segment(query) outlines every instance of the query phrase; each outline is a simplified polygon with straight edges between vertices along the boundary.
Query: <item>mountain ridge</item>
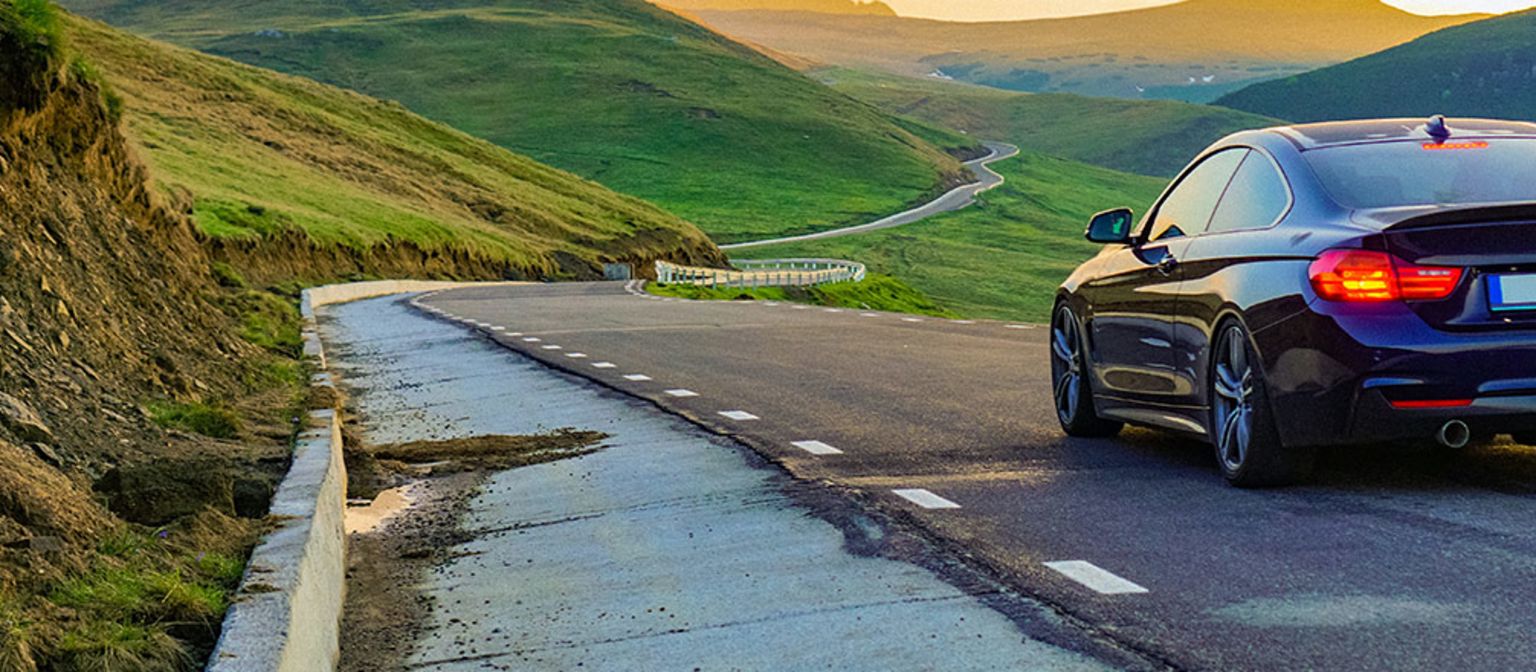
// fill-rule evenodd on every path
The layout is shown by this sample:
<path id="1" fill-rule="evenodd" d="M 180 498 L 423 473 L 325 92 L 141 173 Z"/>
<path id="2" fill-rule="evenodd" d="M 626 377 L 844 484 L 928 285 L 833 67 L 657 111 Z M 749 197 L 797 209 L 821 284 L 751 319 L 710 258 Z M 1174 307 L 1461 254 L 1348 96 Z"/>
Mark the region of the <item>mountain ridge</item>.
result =
<path id="1" fill-rule="evenodd" d="M 1190 0 L 1184 3 L 1087 16 L 1019 21 L 960 23 L 911 18 L 752 11 L 699 11 L 699 17 L 725 34 L 818 62 L 849 67 L 869 67 L 912 76 L 941 76 L 1002 88 L 1034 92 L 1064 92 L 1117 97 L 1177 97 L 1202 103 L 1251 82 L 1299 73 L 1397 45 L 1441 28 L 1480 19 L 1487 15 L 1423 17 L 1369 0 L 1313 12 L 1276 0 L 1236 3 L 1219 0 Z"/>
<path id="2" fill-rule="evenodd" d="M 1382 117 L 1424 117 L 1436 114 L 1466 117 L 1536 118 L 1536 49 L 1528 37 L 1536 32 L 1536 9 L 1443 29 L 1399 46 L 1347 62 L 1271 82 L 1260 83 L 1232 93 L 1216 101 L 1218 105 L 1265 114 L 1279 114 L 1297 121 Z"/>
<path id="3" fill-rule="evenodd" d="M 896 12 L 883 2 L 877 0 L 866 2 L 855 0 L 651 0 L 656 4 L 666 7 L 692 11 L 706 10 L 721 11 L 754 10 L 783 11 L 804 11 L 837 14 L 897 16 Z"/>

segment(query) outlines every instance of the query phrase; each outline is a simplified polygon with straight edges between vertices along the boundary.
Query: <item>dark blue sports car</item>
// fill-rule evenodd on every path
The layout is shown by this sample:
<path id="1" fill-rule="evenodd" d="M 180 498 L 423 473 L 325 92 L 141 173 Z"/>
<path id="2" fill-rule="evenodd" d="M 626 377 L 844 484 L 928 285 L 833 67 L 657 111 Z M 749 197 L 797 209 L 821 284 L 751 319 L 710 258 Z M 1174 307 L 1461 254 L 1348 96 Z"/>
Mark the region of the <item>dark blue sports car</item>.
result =
<path id="1" fill-rule="evenodd" d="M 1536 123 L 1436 119 L 1385 120 L 1299 125 L 1238 133 L 1211 146 L 1186 168 L 1138 223 L 1127 208 L 1095 215 L 1086 236 L 1106 247 L 1062 284 L 1053 316 L 1052 370 L 1057 416 L 1070 436 L 1111 436 L 1127 423 L 1181 432 L 1212 443 L 1225 478 L 1239 486 L 1281 485 L 1307 476 L 1319 446 L 1424 439 L 1454 449 L 1507 432 L 1523 442 L 1536 441 Z"/>

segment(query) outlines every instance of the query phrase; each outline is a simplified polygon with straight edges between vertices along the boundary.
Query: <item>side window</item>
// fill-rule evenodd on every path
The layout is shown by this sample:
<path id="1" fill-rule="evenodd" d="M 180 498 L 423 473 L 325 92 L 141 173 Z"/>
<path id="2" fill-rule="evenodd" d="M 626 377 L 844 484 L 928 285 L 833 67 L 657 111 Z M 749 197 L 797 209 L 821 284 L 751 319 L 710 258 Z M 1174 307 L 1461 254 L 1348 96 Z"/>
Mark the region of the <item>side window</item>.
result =
<path id="1" fill-rule="evenodd" d="M 1146 241 L 1154 241 L 1200 233 L 1205 230 L 1222 196 L 1238 167 L 1250 150 L 1242 147 L 1216 153 L 1206 159 L 1184 177 L 1155 211 Z"/>
<path id="2" fill-rule="evenodd" d="M 1274 224 L 1285 212 L 1290 205 L 1291 193 L 1284 177 L 1268 157 L 1257 151 L 1252 151 L 1242 163 L 1227 190 L 1209 226 L 1208 232 L 1216 232 L 1266 228 Z"/>

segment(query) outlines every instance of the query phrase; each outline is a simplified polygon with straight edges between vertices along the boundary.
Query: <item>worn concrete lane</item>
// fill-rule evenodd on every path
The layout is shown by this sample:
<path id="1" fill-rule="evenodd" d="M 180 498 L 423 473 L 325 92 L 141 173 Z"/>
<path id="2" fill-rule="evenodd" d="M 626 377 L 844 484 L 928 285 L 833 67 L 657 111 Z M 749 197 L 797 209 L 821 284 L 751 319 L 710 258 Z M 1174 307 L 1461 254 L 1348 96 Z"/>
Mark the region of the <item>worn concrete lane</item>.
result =
<path id="1" fill-rule="evenodd" d="M 825 486 L 797 482 L 740 445 L 699 429 L 644 402 L 544 368 L 456 327 L 426 319 L 392 298 L 325 308 L 325 332 L 337 364 L 353 387 L 367 437 L 376 443 L 495 434 L 529 434 L 567 426 L 605 431 L 604 450 L 579 458 L 495 474 L 470 503 L 462 525 L 466 539 L 447 555 L 454 558 L 422 578 L 421 590 L 436 604 L 405 668 L 425 670 L 1006 670 L 1097 671 L 1110 669 L 1085 653 L 1102 647 L 1031 601 L 1003 596 L 983 581 L 947 582 L 923 566 L 904 561 L 917 540 L 905 539 Z M 1071 649 L 1021 635 L 1020 626 L 1047 631 Z"/>
<path id="2" fill-rule="evenodd" d="M 782 305 L 669 301 L 632 295 L 617 284 L 462 290 L 430 296 L 426 305 L 485 325 L 482 333 L 530 356 L 646 399 L 719 431 L 737 436 L 805 479 L 823 479 L 858 488 L 882 509 L 902 514 L 964 555 L 1151 658 L 1189 669 L 1515 669 L 1536 657 L 1536 611 L 1528 608 L 1536 572 L 1536 452 L 1504 445 L 1451 460 L 1410 448 L 1370 448 L 1328 456 L 1318 484 L 1279 491 L 1236 491 L 1221 482 L 1206 448 L 1139 430 L 1114 440 L 1064 440 L 1050 415 L 1044 329 L 990 322 L 972 323 Z M 749 412 L 756 420 L 730 420 L 727 411 Z"/>

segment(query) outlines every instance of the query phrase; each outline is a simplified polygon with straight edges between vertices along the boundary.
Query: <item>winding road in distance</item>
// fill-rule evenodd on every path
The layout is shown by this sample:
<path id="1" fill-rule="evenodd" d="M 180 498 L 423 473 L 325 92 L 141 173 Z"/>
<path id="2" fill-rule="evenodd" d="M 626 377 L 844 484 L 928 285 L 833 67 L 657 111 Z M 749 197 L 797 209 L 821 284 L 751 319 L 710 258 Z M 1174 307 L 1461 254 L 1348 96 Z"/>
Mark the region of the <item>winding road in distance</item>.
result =
<path id="1" fill-rule="evenodd" d="M 731 250 L 785 243 L 806 241 L 852 235 L 914 223 L 935 215 L 962 209 L 974 203 L 976 196 L 1002 185 L 1007 179 L 990 168 L 990 164 L 1017 156 L 1020 151 L 1018 147 L 1010 144 L 995 142 L 983 142 L 990 151 L 990 155 L 963 163 L 979 177 L 979 181 L 955 188 L 934 200 L 918 207 L 865 224 L 808 234 L 739 243 L 719 246 L 723 250 Z"/>

